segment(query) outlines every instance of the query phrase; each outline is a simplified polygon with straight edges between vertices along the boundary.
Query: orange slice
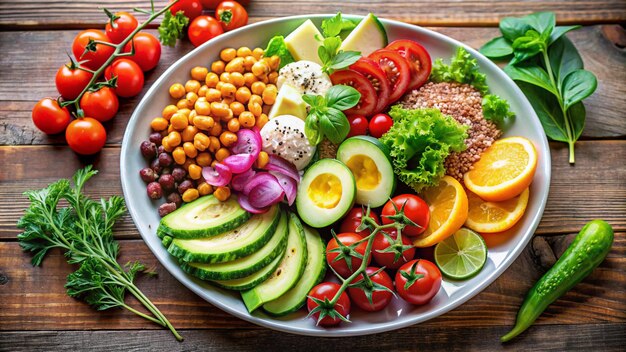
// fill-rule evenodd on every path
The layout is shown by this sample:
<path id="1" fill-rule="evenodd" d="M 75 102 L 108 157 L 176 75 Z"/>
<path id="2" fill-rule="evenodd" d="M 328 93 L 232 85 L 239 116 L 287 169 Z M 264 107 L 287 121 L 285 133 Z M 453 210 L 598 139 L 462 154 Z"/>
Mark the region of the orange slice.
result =
<path id="1" fill-rule="evenodd" d="M 419 236 L 415 238 L 414 243 L 415 247 L 430 247 L 444 240 L 453 234 L 463 226 L 468 214 L 468 199 L 465 191 L 460 183 L 455 179 L 449 176 L 444 176 L 437 186 L 427 189 L 422 193 L 422 197 L 429 206 L 430 212 L 430 220 L 426 231 Z"/>
<path id="2" fill-rule="evenodd" d="M 527 207 L 529 196 L 529 190 L 527 187 L 520 195 L 506 201 L 496 202 L 485 201 L 472 192 L 468 191 L 467 194 L 469 202 L 469 214 L 465 222 L 465 226 L 479 233 L 495 233 L 507 230 L 514 226 L 522 217 Z"/>
<path id="3" fill-rule="evenodd" d="M 537 152 L 532 142 L 522 137 L 509 137 L 495 142 L 481 155 L 480 160 L 473 165 L 473 169 L 464 174 L 464 184 L 471 191 L 475 193 L 481 198 L 488 201 L 503 201 L 520 195 L 531 183 L 537 166 Z"/>

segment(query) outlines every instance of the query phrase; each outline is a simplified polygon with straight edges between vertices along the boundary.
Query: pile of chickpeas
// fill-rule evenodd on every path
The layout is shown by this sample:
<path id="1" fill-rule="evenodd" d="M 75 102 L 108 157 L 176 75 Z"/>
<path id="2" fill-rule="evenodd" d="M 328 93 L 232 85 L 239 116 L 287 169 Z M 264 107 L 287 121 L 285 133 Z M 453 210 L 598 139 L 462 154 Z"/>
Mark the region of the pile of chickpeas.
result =
<path id="1" fill-rule="evenodd" d="M 152 130 L 149 139 L 141 143 L 141 153 L 150 162 L 150 166 L 140 170 L 140 176 L 147 184 L 147 191 L 150 198 L 159 199 L 165 196 L 166 202 L 159 207 L 159 216 L 164 216 L 178 208 L 182 203 L 190 202 L 204 195 L 212 194 L 221 201 L 227 200 L 231 193 L 228 186 L 214 188 L 202 178 L 202 167 L 212 166 L 230 156 L 230 149 L 237 141 L 236 132 L 243 128 L 263 127 L 268 121 L 268 114 L 277 97 L 278 91 L 276 85 L 280 60 L 278 56 L 263 57 L 263 49 L 257 48 L 240 47 L 223 49 L 220 53 L 220 59 L 211 63 L 210 68 L 198 66 L 190 70 L 191 79 L 184 84 L 176 83 L 169 86 L 169 94 L 176 102 L 163 108 L 161 116 L 154 118 L 150 124 Z M 268 155 L 262 155 L 257 162 L 261 162 Z"/>

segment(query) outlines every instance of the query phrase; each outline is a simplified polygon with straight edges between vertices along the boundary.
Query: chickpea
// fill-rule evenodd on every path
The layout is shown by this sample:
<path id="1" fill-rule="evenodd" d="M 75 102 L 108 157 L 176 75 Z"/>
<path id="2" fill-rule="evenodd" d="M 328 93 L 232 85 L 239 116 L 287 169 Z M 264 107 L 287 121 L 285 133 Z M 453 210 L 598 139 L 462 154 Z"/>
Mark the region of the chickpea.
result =
<path id="1" fill-rule="evenodd" d="M 175 131 L 174 126 L 173 127 L 170 123 L 170 125 L 168 125 L 167 132 L 167 134 L 172 133 L 170 132 Z"/>
<path id="2" fill-rule="evenodd" d="M 211 64 L 211 71 L 219 75 L 224 72 L 225 67 L 225 63 L 223 61 L 219 60 L 215 61 Z"/>
<path id="3" fill-rule="evenodd" d="M 213 103 L 211 102 L 216 102 L 221 100 L 222 99 L 221 92 L 220 90 L 213 88 L 209 88 L 208 93 L 207 91 L 206 97 L 207 101 Z"/>
<path id="4" fill-rule="evenodd" d="M 271 71 L 275 71 L 278 69 L 280 62 L 280 58 L 276 55 L 269 57 L 269 64 Z"/>
<path id="5" fill-rule="evenodd" d="M 198 128 L 192 125 L 188 125 L 181 133 L 181 135 L 183 142 L 188 142 L 193 141 L 194 137 L 198 132 Z"/>
<path id="6" fill-rule="evenodd" d="M 251 92 L 249 88 L 244 86 L 245 87 L 242 87 L 238 88 L 235 94 L 235 98 L 238 102 L 246 104 L 250 98 L 251 94 Z"/>
<path id="7" fill-rule="evenodd" d="M 172 156 L 175 162 L 180 165 L 184 164 L 186 160 L 186 156 L 183 147 L 178 146 L 174 149 L 172 153 Z"/>
<path id="8" fill-rule="evenodd" d="M 212 161 L 212 157 L 210 153 L 206 152 L 200 152 L 202 153 L 198 153 L 196 159 L 196 163 L 201 166 L 208 166 L 210 165 Z"/>
<path id="9" fill-rule="evenodd" d="M 231 113 L 228 105 L 220 102 L 213 102 L 209 105 L 211 105 L 211 111 L 212 115 L 216 117 L 222 119 L 220 118 L 228 117 Z"/>
<path id="10" fill-rule="evenodd" d="M 202 133 L 197 133 L 194 137 L 193 144 L 196 149 L 200 151 L 204 151 L 205 150 L 209 147 L 210 143 L 209 137 L 206 134 Z"/>
<path id="11" fill-rule="evenodd" d="M 251 70 L 253 74 L 257 77 L 261 77 L 265 76 L 271 71 L 269 66 L 267 62 L 263 61 L 259 61 L 253 65 Z"/>
<path id="12" fill-rule="evenodd" d="M 256 48 L 252 51 L 252 55 L 256 60 L 260 60 L 262 57 L 264 53 L 264 50 L 261 48 Z"/>
<path id="13" fill-rule="evenodd" d="M 205 131 L 210 131 L 213 127 L 215 123 L 214 119 L 212 117 L 203 115 L 198 115 L 194 120 L 194 125 L 199 129 Z"/>
<path id="14" fill-rule="evenodd" d="M 199 197 L 199 193 L 197 189 L 193 188 L 189 188 L 183 193 L 182 197 L 183 201 L 187 203 L 191 202 L 195 200 Z"/>
<path id="15" fill-rule="evenodd" d="M 241 113 L 245 111 L 245 107 L 244 106 L 241 102 L 235 101 L 229 104 L 231 111 L 232 111 L 234 116 L 239 116 Z"/>
<path id="16" fill-rule="evenodd" d="M 177 102 L 176 106 L 180 109 L 189 108 L 189 102 L 185 99 L 181 99 Z"/>
<path id="17" fill-rule="evenodd" d="M 245 57 L 253 54 L 250 48 L 243 46 L 245 47 L 239 47 L 241 48 L 237 49 L 237 56 L 240 57 Z"/>
<path id="18" fill-rule="evenodd" d="M 210 88 L 214 88 L 219 81 L 219 76 L 214 72 L 209 72 L 206 77 L 205 80 L 205 84 Z"/>
<path id="19" fill-rule="evenodd" d="M 203 182 L 198 184 L 197 189 L 200 195 L 201 196 L 208 195 L 213 193 L 213 189 L 212 186 L 205 182 Z"/>
<path id="20" fill-rule="evenodd" d="M 258 80 L 266 84 L 270 83 L 269 82 L 268 76 L 266 75 L 263 76 L 258 78 Z"/>
<path id="21" fill-rule="evenodd" d="M 257 128 L 262 129 L 265 124 L 269 121 L 267 114 L 263 113 L 256 119 L 256 127 L 259 127 Z"/>
<path id="22" fill-rule="evenodd" d="M 178 110 L 177 106 L 173 105 L 169 105 L 165 107 L 162 112 L 162 117 L 167 120 L 169 120 L 172 116 L 172 115 L 178 111 Z"/>
<path id="23" fill-rule="evenodd" d="M 262 97 L 260 95 L 254 94 L 250 96 L 249 104 L 252 103 L 259 104 L 257 105 L 262 105 L 263 103 Z"/>
<path id="24" fill-rule="evenodd" d="M 210 152 L 214 153 L 221 148 L 221 145 L 219 140 L 220 139 L 215 136 L 209 136 L 209 146 L 208 148 Z"/>
<path id="25" fill-rule="evenodd" d="M 178 113 L 182 114 L 188 117 L 191 113 L 191 112 L 190 108 L 185 108 L 178 110 Z"/>
<path id="26" fill-rule="evenodd" d="M 170 120 L 170 122 L 174 129 L 180 131 L 184 130 L 188 125 L 188 119 L 186 116 L 176 113 L 178 114 L 174 114 Z"/>
<path id="27" fill-rule="evenodd" d="M 229 83 L 224 83 L 221 89 L 221 93 L 223 98 L 228 97 L 234 97 L 237 90 L 237 89 L 233 84 Z"/>
<path id="28" fill-rule="evenodd" d="M 199 99 L 201 99 L 205 97 L 207 92 L 209 88 L 206 84 L 204 85 L 202 85 L 198 91 L 197 95 L 199 96 Z"/>
<path id="29" fill-rule="evenodd" d="M 230 119 L 227 124 L 227 127 L 229 131 L 234 133 L 238 132 L 240 128 L 240 124 L 238 120 L 239 119 L 232 118 L 234 119 Z"/>
<path id="30" fill-rule="evenodd" d="M 182 147 L 184 151 L 186 156 L 191 158 L 195 158 L 197 156 L 198 152 L 193 143 L 191 142 L 185 142 Z"/>
<path id="31" fill-rule="evenodd" d="M 234 86 L 238 88 L 244 86 L 245 82 L 244 78 L 242 73 L 237 72 L 234 72 L 230 73 L 230 77 L 229 83 L 233 84 Z"/>
<path id="32" fill-rule="evenodd" d="M 225 71 L 231 73 L 235 72 L 242 73 L 243 75 L 244 69 L 244 58 L 242 57 L 237 57 L 228 63 L 225 67 Z"/>
<path id="33" fill-rule="evenodd" d="M 186 171 L 187 171 L 190 165 L 195 164 L 195 160 L 192 158 L 187 158 L 187 159 L 183 165 L 182 166 L 185 170 Z"/>
<path id="34" fill-rule="evenodd" d="M 268 105 L 272 105 L 275 103 L 278 92 L 276 86 L 272 85 L 273 84 L 268 84 L 266 89 L 263 91 L 262 96 L 263 103 Z"/>
<path id="35" fill-rule="evenodd" d="M 266 88 L 266 84 L 262 82 L 258 81 L 251 84 L 251 91 L 252 93 L 260 96 Z"/>
<path id="36" fill-rule="evenodd" d="M 233 48 L 224 48 L 220 53 L 220 59 L 224 61 L 224 62 L 228 62 L 234 59 L 235 58 L 237 53 L 235 49 Z"/>
<path id="37" fill-rule="evenodd" d="M 208 73 L 208 68 L 199 66 L 192 68 L 191 73 L 191 75 L 192 79 L 199 81 L 203 81 Z"/>
<path id="38" fill-rule="evenodd" d="M 235 98 L 233 97 L 224 97 L 221 102 L 222 103 L 227 104 L 228 106 L 235 101 Z M 229 114 L 229 116 L 221 119 L 226 120 L 232 118 L 232 114 Z"/>
<path id="39" fill-rule="evenodd" d="M 275 85 L 277 82 L 277 81 L 279 74 L 277 71 L 273 71 L 268 74 L 268 82 Z"/>
<path id="40" fill-rule="evenodd" d="M 183 97 L 185 93 L 185 89 L 183 85 L 179 83 L 174 83 L 176 84 L 171 85 L 169 89 L 170 96 L 175 99 L 179 99 Z"/>
<path id="41" fill-rule="evenodd" d="M 197 112 L 194 110 L 192 110 L 188 117 L 188 124 L 189 124 L 193 125 L 194 123 L 195 117 L 197 116 Z"/>
<path id="42" fill-rule="evenodd" d="M 237 136 L 233 133 L 229 131 L 225 131 L 221 133 L 219 138 L 221 143 L 224 147 L 229 147 L 233 145 L 233 144 L 237 142 Z"/>
<path id="43" fill-rule="evenodd" d="M 159 117 L 155 118 L 151 121 L 151 128 L 155 131 L 161 131 L 166 130 L 168 126 L 168 122 L 165 118 Z"/>
<path id="44" fill-rule="evenodd" d="M 222 132 L 222 125 L 219 123 L 215 123 L 213 127 L 209 132 L 211 136 L 219 137 Z"/>
<path id="45" fill-rule="evenodd" d="M 241 126 L 248 128 L 255 126 L 256 121 L 255 117 L 252 112 L 248 111 L 244 111 L 239 115 L 238 120 Z"/>
<path id="46" fill-rule="evenodd" d="M 267 152 L 263 151 L 261 151 L 258 156 L 256 163 L 258 168 L 264 168 L 267 164 L 269 161 L 269 156 Z"/>
<path id="47" fill-rule="evenodd" d="M 162 142 L 161 144 L 166 152 L 172 152 L 174 148 L 175 147 L 170 144 L 168 136 L 164 136 L 166 137 L 163 137 Z"/>
<path id="48" fill-rule="evenodd" d="M 249 102 L 248 106 L 248 110 L 256 117 L 260 116 L 263 112 L 262 110 L 262 106 L 260 104 L 253 102 Z"/>
<path id="49" fill-rule="evenodd" d="M 185 91 L 188 92 L 192 92 L 197 93 L 201 85 L 199 81 L 192 79 L 193 80 L 188 80 L 185 84 Z"/>
<path id="50" fill-rule="evenodd" d="M 175 147 L 181 144 L 181 137 L 180 133 L 176 131 L 172 131 L 167 135 L 170 145 L 170 146 Z"/>
<path id="51" fill-rule="evenodd" d="M 243 65 L 246 72 L 252 71 L 251 70 L 252 66 L 257 62 L 257 60 L 254 56 L 250 55 L 251 56 L 246 56 L 244 59 Z"/>
<path id="52" fill-rule="evenodd" d="M 210 115 L 211 111 L 210 105 L 209 102 L 205 101 L 197 101 L 194 106 L 194 109 L 198 115 Z"/>
<path id="53" fill-rule="evenodd" d="M 248 72 L 244 74 L 244 83 L 247 87 L 251 87 L 252 84 L 257 81 L 257 78 L 250 72 Z"/>
<path id="54" fill-rule="evenodd" d="M 215 159 L 219 162 L 223 161 L 225 158 L 231 155 L 229 150 L 226 148 L 219 148 L 215 153 Z"/>
<path id="55" fill-rule="evenodd" d="M 197 101 L 198 97 L 197 93 L 191 92 L 190 92 L 186 94 L 185 98 L 192 106 Z"/>
<path id="56" fill-rule="evenodd" d="M 224 73 L 220 74 L 220 82 L 227 83 L 230 81 L 230 73 L 228 72 L 222 72 Z"/>
<path id="57" fill-rule="evenodd" d="M 218 90 L 221 90 L 222 87 L 225 82 L 220 81 L 216 84 L 215 88 Z"/>
<path id="58" fill-rule="evenodd" d="M 223 202 L 229 199 L 231 194 L 230 189 L 230 188 L 222 186 L 223 187 L 217 187 L 214 192 L 213 194 L 218 200 Z"/>
<path id="59" fill-rule="evenodd" d="M 188 168 L 188 173 L 191 178 L 195 180 L 199 179 L 201 177 L 202 169 L 201 167 L 195 164 L 191 164 Z"/>

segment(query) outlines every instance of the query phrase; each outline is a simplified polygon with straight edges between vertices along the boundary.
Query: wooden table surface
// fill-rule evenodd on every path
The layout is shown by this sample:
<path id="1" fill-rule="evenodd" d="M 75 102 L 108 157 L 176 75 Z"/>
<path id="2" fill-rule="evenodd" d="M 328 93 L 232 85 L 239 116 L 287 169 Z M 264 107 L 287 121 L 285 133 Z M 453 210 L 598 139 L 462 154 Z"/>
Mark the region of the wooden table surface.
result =
<path id="1" fill-rule="evenodd" d="M 363 14 L 371 11 L 380 16 L 426 26 L 477 48 L 498 34 L 497 23 L 504 16 L 517 16 L 536 11 L 556 11 L 558 23 L 585 24 L 584 28 L 568 35 L 579 49 L 587 68 L 598 76 L 597 92 L 585 102 L 588 116 L 583 136 L 576 146 L 576 165 L 568 165 L 565 144 L 551 143 L 553 177 L 547 207 L 533 241 L 508 270 L 489 287 L 461 307 L 428 322 L 391 333 L 342 339 L 311 338 L 287 334 L 256 326 L 224 313 L 196 296 L 168 274 L 144 244 L 129 217 L 125 216 L 115 231 L 121 245 L 121 261 L 136 259 L 156 268 L 158 279 L 140 278 L 138 284 L 186 338 L 180 344 L 166 331 L 128 312 L 119 310 L 97 313 L 83 303 L 68 297 L 62 285 L 71 268 L 59 252 L 52 252 L 39 269 L 31 267 L 29 254 L 22 253 L 16 240 L 18 229 L 14 226 L 28 203 L 21 192 L 42 187 L 61 177 L 70 177 L 77 168 L 92 162 L 101 173 L 87 186 L 92 196 L 122 195 L 119 179 L 119 156 L 124 128 L 140 97 L 122 100 L 119 115 L 106 126 L 109 134 L 106 148 L 96 157 L 79 158 L 65 145 L 63 136 L 48 137 L 34 128 L 29 115 L 34 103 L 45 96 L 56 96 L 53 75 L 66 60 L 66 54 L 78 29 L 102 28 L 105 20 L 99 6 L 120 11 L 147 4 L 147 0 L 53 1 L 4 0 L 0 2 L 0 190 L 0 351 L 29 350 L 230 350 L 353 350 L 357 349 L 399 350 L 618 350 L 626 345 L 626 100 L 626 36 L 623 26 L 626 22 L 626 0 L 495 1 L 491 0 L 460 1 L 454 0 L 391 1 L 355 0 L 330 3 L 320 0 L 254 0 L 248 8 L 251 22 L 288 15 L 341 12 Z M 497 339 L 512 326 L 517 310 L 527 290 L 557 258 L 585 222 L 600 217 L 612 224 L 616 232 L 614 245 L 606 260 L 585 280 L 551 306 L 526 333 L 510 344 L 501 345 Z M 193 48 L 186 40 L 174 48 L 164 48 L 159 66 L 146 76 L 145 92 L 167 67 Z"/>

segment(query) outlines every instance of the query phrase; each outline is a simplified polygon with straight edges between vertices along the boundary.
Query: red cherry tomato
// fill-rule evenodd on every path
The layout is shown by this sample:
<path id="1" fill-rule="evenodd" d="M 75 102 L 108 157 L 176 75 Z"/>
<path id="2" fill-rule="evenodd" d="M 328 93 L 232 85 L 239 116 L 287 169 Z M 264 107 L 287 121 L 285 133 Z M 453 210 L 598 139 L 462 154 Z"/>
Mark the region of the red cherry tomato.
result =
<path id="1" fill-rule="evenodd" d="M 62 107 L 61 108 L 56 100 L 49 98 L 45 98 L 36 103 L 32 111 L 32 115 L 31 115 L 33 122 L 38 129 L 47 134 L 54 134 L 62 132 L 69 125 L 71 118 L 68 108 Z"/>
<path id="2" fill-rule="evenodd" d="M 390 84 L 391 88 L 388 105 L 398 100 L 407 90 L 411 78 L 410 73 L 410 66 L 406 60 L 399 53 L 390 50 L 380 49 L 369 55 L 369 58 L 375 61 L 385 73 Z"/>
<path id="3" fill-rule="evenodd" d="M 199 0 L 180 0 L 170 8 L 171 15 L 176 15 L 181 10 L 187 18 L 188 17 L 191 21 L 202 14 L 203 7 Z M 171 3 L 174 0 L 170 0 Z"/>
<path id="4" fill-rule="evenodd" d="M 82 70 L 76 67 L 72 68 L 72 63 L 67 65 L 63 65 L 57 72 L 55 78 L 55 83 L 58 91 L 65 100 L 72 100 L 79 96 L 79 95 L 88 84 L 93 76 L 92 73 Z"/>
<path id="5" fill-rule="evenodd" d="M 345 253 L 341 252 L 340 247 L 336 239 L 332 238 L 328 243 L 326 251 L 326 255 L 327 263 L 340 275 L 345 278 L 349 277 L 352 273 L 358 269 L 362 262 L 362 259 L 354 256 L 349 253 Z M 346 246 L 350 246 L 355 243 L 363 239 L 363 237 L 355 233 L 341 233 L 336 236 L 342 244 Z M 365 241 L 364 241 L 355 246 L 354 250 L 362 256 L 364 256 L 367 244 Z M 349 258 L 351 264 L 349 267 L 345 258 Z M 371 256 L 368 260 L 368 264 L 371 262 Z M 336 260 L 340 255 L 340 258 Z"/>
<path id="6" fill-rule="evenodd" d="M 229 31 L 238 28 L 242 27 L 248 23 L 248 16 L 247 12 L 243 6 L 236 1 L 222 1 L 217 7 L 215 11 L 215 17 L 222 25 L 225 31 Z"/>
<path id="7" fill-rule="evenodd" d="M 355 207 L 350 210 L 343 220 L 340 227 L 340 233 L 354 232 L 364 237 L 370 234 L 372 232 L 369 230 L 364 230 L 360 232 L 356 232 L 356 229 L 360 226 L 362 217 L 364 212 L 361 207 Z M 379 217 L 372 210 L 369 215 L 374 219 L 377 224 L 381 224 Z"/>
<path id="8" fill-rule="evenodd" d="M 128 42 L 124 48 L 124 52 L 131 52 L 133 43 L 135 48 L 135 55 L 126 57 L 127 58 L 137 63 L 144 72 L 148 71 L 156 67 L 160 59 L 161 53 L 161 45 L 158 39 L 149 33 L 143 32 L 139 32 L 134 36 L 132 41 Z"/>
<path id="9" fill-rule="evenodd" d="M 106 140 L 106 132 L 102 124 L 98 120 L 88 117 L 73 120 L 66 129 L 66 140 L 71 149 L 78 154 L 87 155 L 95 154 L 101 150 L 105 144 Z"/>
<path id="10" fill-rule="evenodd" d="M 142 70 L 137 63 L 124 57 L 113 62 L 111 66 L 107 67 L 105 71 L 105 77 L 108 81 L 113 77 L 117 77 L 117 86 L 114 90 L 116 95 L 128 98 L 140 94 L 144 84 L 144 75 Z"/>
<path id="11" fill-rule="evenodd" d="M 402 237 L 402 241 L 397 241 L 397 231 L 394 229 L 387 229 L 386 231 L 387 236 L 381 232 L 377 233 L 374 238 L 374 242 L 372 246 L 372 255 L 376 263 L 389 269 L 396 269 L 403 265 L 414 258 L 416 250 L 412 243 L 407 236 L 403 235 Z M 391 241 L 387 238 L 390 237 Z"/>
<path id="12" fill-rule="evenodd" d="M 419 226 L 406 226 L 402 233 L 411 236 L 416 236 L 424 232 L 429 224 L 430 216 L 430 212 L 428 204 L 426 202 L 416 195 L 410 194 L 402 194 L 393 198 L 385 204 L 381 213 L 381 216 L 383 224 L 389 224 L 394 221 L 388 218 L 388 217 L 396 214 L 394 203 L 397 208 L 400 209 L 404 206 L 404 214 L 411 220 Z"/>
<path id="13" fill-rule="evenodd" d="M 323 301 L 327 299 L 332 300 L 341 287 L 338 283 L 324 282 L 317 285 L 309 292 L 307 300 L 307 308 L 309 312 L 320 305 L 311 298 Z M 351 303 L 349 298 L 345 291 L 340 294 L 339 299 L 333 308 L 347 320 L 351 307 Z M 320 320 L 320 312 L 316 312 L 310 316 L 316 320 L 318 325 L 325 326 L 336 326 L 341 322 L 341 318 L 326 316 Z"/>
<path id="14" fill-rule="evenodd" d="M 79 33 L 75 38 L 72 44 L 72 52 L 75 58 L 79 61 L 86 61 L 80 65 L 96 71 L 105 63 L 114 52 L 114 48 L 110 46 L 102 44 L 96 44 L 96 52 L 91 51 L 85 52 L 85 49 L 88 44 L 90 39 L 103 42 L 109 42 L 109 39 L 102 31 L 94 29 L 89 29 Z"/>
<path id="15" fill-rule="evenodd" d="M 370 81 L 363 75 L 352 70 L 349 69 L 345 70 L 337 71 L 329 75 L 334 86 L 340 84 L 350 86 L 356 89 L 361 95 L 360 101 L 358 102 L 356 106 L 344 111 L 348 115 L 362 115 L 367 116 L 373 113 L 377 105 L 377 93 Z"/>
<path id="16" fill-rule="evenodd" d="M 411 72 L 411 80 L 409 84 L 408 90 L 412 90 L 421 87 L 428 79 L 430 75 L 432 66 L 430 55 L 426 49 L 415 41 L 403 39 L 405 40 L 397 40 L 388 45 L 385 49 L 396 51 L 406 59 L 410 66 Z"/>
<path id="17" fill-rule="evenodd" d="M 101 122 L 107 121 L 113 118 L 117 112 L 119 107 L 119 102 L 117 97 L 111 88 L 107 87 L 104 87 L 95 92 L 86 92 L 82 97 L 80 101 L 80 105 L 85 115 L 93 118 Z"/>
<path id="18" fill-rule="evenodd" d="M 412 304 L 421 305 L 428 303 L 438 292 L 441 286 L 442 278 L 441 273 L 435 264 L 427 260 L 421 259 L 417 259 L 404 264 L 397 272 L 395 278 L 395 284 L 396 290 L 399 296 L 406 301 Z M 420 279 L 416 277 L 423 275 Z"/>
<path id="19" fill-rule="evenodd" d="M 366 273 L 373 283 L 386 287 L 390 291 L 379 289 L 352 287 L 348 287 L 348 293 L 351 300 L 354 304 L 363 310 L 372 312 L 382 310 L 389 304 L 393 297 L 393 283 L 391 277 L 384 271 L 376 272 L 381 268 L 373 267 L 366 267 Z M 352 284 L 363 281 L 363 276 L 362 274 L 352 281 Z M 371 291 L 371 298 L 372 302 L 367 298 L 365 289 Z"/>
<path id="20" fill-rule="evenodd" d="M 105 27 L 105 32 L 107 36 L 111 42 L 116 44 L 120 43 L 130 35 L 138 26 L 138 22 L 136 18 L 131 14 L 127 12 L 122 11 L 117 13 L 113 16 L 117 17 L 113 22 L 112 26 L 110 19 L 107 23 Z"/>
<path id="21" fill-rule="evenodd" d="M 223 0 L 200 0 L 204 9 L 207 10 L 215 10 L 217 7 Z M 245 7 L 249 5 L 250 1 L 251 0 L 238 0 L 237 2 L 243 6 Z"/>
<path id="22" fill-rule="evenodd" d="M 352 115 L 347 117 L 350 124 L 350 130 L 347 136 L 347 138 L 354 136 L 361 135 L 367 135 L 368 122 L 365 116 L 359 115 Z"/>
<path id="23" fill-rule="evenodd" d="M 196 18 L 190 25 L 188 29 L 188 36 L 193 45 L 196 47 L 219 35 L 223 33 L 223 30 L 221 25 L 215 18 L 208 16 L 203 15 Z"/>
<path id="24" fill-rule="evenodd" d="M 374 137 L 379 138 L 384 134 L 393 126 L 393 121 L 389 115 L 382 113 L 380 113 L 375 115 L 370 119 L 369 124 L 369 130 L 370 134 Z"/>
<path id="25" fill-rule="evenodd" d="M 375 113 L 384 110 L 388 103 L 391 90 L 389 82 L 385 73 L 376 62 L 366 57 L 362 57 L 357 62 L 350 66 L 351 69 L 364 75 L 372 84 L 377 94 L 377 104 L 373 112 Z"/>

